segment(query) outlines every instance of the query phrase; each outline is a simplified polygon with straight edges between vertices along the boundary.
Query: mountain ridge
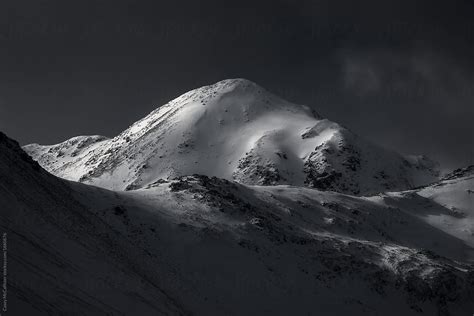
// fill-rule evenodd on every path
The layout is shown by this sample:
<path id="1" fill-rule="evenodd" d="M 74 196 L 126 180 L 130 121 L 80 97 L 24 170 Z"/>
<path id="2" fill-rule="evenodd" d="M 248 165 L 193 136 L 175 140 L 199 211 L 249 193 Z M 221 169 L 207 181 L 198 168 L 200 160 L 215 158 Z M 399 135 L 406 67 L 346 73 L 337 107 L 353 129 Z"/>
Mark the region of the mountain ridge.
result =
<path id="1" fill-rule="evenodd" d="M 402 156 L 365 140 L 338 124 L 321 117 L 307 106 L 294 104 L 284 100 L 247 79 L 227 79 L 214 84 L 189 91 L 153 111 L 112 139 L 95 136 L 75 138 L 53 146 L 27 145 L 22 147 L 47 170 L 61 177 L 116 190 L 131 190 L 141 188 L 161 178 L 166 179 L 197 173 L 223 178 L 251 185 L 275 185 L 282 184 L 310 186 L 319 189 L 358 195 L 374 194 L 388 190 L 407 189 L 431 182 L 438 178 L 437 164 L 425 159 Z"/>
<path id="2" fill-rule="evenodd" d="M 389 193 L 372 197 L 358 197 L 301 187 L 281 186 L 251 186 L 204 175 L 181 176 L 175 179 L 158 181 L 139 190 L 116 192 L 61 179 L 47 173 L 12 141 L 0 135 L 0 203 L 3 207 L 0 217 L 0 228 L 7 233 L 10 252 L 9 279 L 9 313 L 23 315 L 80 314 L 95 315 L 128 313 L 184 315 L 194 314 L 217 315 L 269 314 L 286 315 L 293 313 L 310 314 L 317 310 L 326 315 L 366 315 L 368 311 L 390 315 L 464 315 L 472 311 L 474 240 L 466 229 L 473 229 L 470 203 L 472 196 L 464 189 L 472 187 L 472 178 L 464 175 L 418 191 Z M 450 210 L 452 202 L 466 215 L 461 216 Z"/>

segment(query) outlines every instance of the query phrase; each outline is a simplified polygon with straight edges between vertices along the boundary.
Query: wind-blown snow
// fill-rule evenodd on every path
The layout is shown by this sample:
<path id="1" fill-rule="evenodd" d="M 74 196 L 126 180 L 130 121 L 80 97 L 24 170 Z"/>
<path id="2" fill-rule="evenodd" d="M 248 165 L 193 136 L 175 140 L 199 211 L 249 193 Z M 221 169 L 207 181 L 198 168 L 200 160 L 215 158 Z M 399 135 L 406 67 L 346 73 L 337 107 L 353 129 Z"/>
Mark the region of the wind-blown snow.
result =
<path id="1" fill-rule="evenodd" d="M 75 138 L 54 146 L 27 145 L 23 148 L 47 170 L 66 179 L 87 183 L 114 190 L 130 190 L 144 187 L 158 179 L 171 179 L 182 175 L 203 174 L 240 182 L 246 184 L 271 185 L 282 184 L 301 185 L 359 195 L 410 188 L 431 182 L 437 179 L 436 165 L 425 158 L 405 157 L 372 144 L 337 124 L 317 115 L 306 106 L 293 104 L 274 95 L 250 81 L 243 79 L 230 79 L 190 91 L 160 107 L 111 140 L 97 136 Z"/>

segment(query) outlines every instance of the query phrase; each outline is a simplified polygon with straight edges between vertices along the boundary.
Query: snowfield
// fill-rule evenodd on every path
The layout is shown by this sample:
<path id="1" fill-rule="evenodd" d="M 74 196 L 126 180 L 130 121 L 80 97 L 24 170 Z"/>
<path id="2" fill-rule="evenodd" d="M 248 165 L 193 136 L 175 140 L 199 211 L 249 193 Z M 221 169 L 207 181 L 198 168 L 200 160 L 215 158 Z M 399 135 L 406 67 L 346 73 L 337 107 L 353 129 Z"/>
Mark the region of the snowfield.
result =
<path id="1" fill-rule="evenodd" d="M 403 208 L 432 226 L 466 242 L 470 247 L 474 247 L 474 165 L 466 168 L 457 170 L 443 178 L 441 181 L 417 190 L 397 193 L 388 193 L 383 199 L 383 204 L 395 206 Z M 474 259 L 474 254 L 471 250 L 470 260 Z"/>
<path id="2" fill-rule="evenodd" d="M 79 136 L 56 145 L 46 146 L 35 144 L 25 146 L 24 149 L 48 171 L 60 177 L 115 190 L 132 190 L 144 187 L 160 179 L 167 180 L 191 174 L 202 174 L 254 185 L 272 185 L 285 184 L 311 187 L 357 195 L 375 194 L 382 191 L 408 189 L 436 181 L 438 176 L 437 165 L 425 157 L 403 156 L 366 141 L 340 125 L 323 118 L 306 106 L 293 104 L 278 97 L 250 81 L 243 79 L 230 79 L 190 91 L 160 107 L 112 139 L 99 136 Z"/>
<path id="3" fill-rule="evenodd" d="M 288 185 L 262 186 L 246 185 L 224 179 L 202 175 L 181 176 L 172 180 L 159 180 L 136 190 L 115 192 L 57 178 L 47 173 L 20 148 L 17 143 L 0 134 L 0 227 L 8 233 L 9 253 L 9 313 L 16 315 L 84 314 L 89 315 L 315 315 L 470 315 L 474 307 L 474 267 L 472 263 L 472 235 L 459 235 L 439 221 L 430 220 L 431 212 L 436 214 L 438 206 L 454 206 L 466 214 L 472 211 L 472 199 L 466 189 L 473 185 L 471 172 L 459 172 L 450 179 L 419 189 L 370 197 L 361 197 Z M 446 213 L 453 221 L 462 219 L 455 213 Z M 451 193 L 461 197 L 449 200 Z"/>
<path id="4" fill-rule="evenodd" d="M 459 169 L 439 180 L 438 165 L 425 157 L 404 156 L 371 143 L 336 123 L 321 117 L 308 107 L 287 102 L 246 79 L 231 79 L 190 91 L 160 107 L 112 139 L 101 136 L 78 136 L 56 145 L 45 146 L 33 144 L 22 147 L 0 132 L 0 229 L 8 235 L 8 315 L 428 315 L 471 315 L 474 310 L 474 167 Z"/>

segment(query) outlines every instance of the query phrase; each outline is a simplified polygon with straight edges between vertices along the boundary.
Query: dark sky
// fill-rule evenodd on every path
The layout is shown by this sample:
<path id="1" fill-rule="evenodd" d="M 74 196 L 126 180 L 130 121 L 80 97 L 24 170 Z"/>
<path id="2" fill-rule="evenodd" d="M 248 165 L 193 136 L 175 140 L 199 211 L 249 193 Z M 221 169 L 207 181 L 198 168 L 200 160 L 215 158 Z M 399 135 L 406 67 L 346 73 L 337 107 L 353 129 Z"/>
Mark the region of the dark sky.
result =
<path id="1" fill-rule="evenodd" d="M 0 129 L 23 144 L 34 142 L 46 144 L 55 143 L 80 134 L 98 134 L 113 136 L 158 106 L 188 90 L 227 78 L 244 77 L 291 101 L 310 105 L 323 115 L 382 145 L 404 153 L 426 154 L 442 162 L 446 169 L 473 163 L 474 133 L 474 3 L 470 1 L 278 1 L 84 1 L 2 0 L 0 7 Z"/>

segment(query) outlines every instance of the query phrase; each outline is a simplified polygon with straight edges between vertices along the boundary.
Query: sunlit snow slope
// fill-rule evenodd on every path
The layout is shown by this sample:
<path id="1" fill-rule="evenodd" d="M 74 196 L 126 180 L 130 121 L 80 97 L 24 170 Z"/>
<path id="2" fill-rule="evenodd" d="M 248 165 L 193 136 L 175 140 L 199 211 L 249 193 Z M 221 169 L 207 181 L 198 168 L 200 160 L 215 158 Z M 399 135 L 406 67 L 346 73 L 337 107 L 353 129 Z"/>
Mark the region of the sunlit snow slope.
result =
<path id="1" fill-rule="evenodd" d="M 387 205 L 392 196 L 388 194 L 377 197 L 358 197 L 300 187 L 282 186 L 248 186 L 221 179 L 197 175 L 159 182 L 128 192 L 114 192 L 57 178 L 47 173 L 19 148 L 18 144 L 0 133 L 0 230 L 8 234 L 8 315 L 314 315 L 469 315 L 474 307 L 474 271 L 469 259 L 469 240 L 460 238 L 410 211 L 410 196 L 399 196 L 399 206 Z M 436 205 L 440 195 L 423 198 Z M 453 197 L 466 191 L 451 186 Z"/>
<path id="2" fill-rule="evenodd" d="M 270 185 L 281 184 L 301 185 L 359 195 L 391 190 L 406 189 L 431 182 L 437 178 L 436 164 L 423 157 L 405 157 L 377 146 L 361 138 L 338 124 L 322 118 L 305 106 L 290 103 L 272 94 L 250 81 L 243 79 L 230 79 L 190 91 L 160 107 L 113 139 L 96 136 L 80 136 L 54 146 L 28 145 L 23 148 L 48 171 L 63 178 L 88 183 L 115 190 L 129 190 L 143 187 L 161 178 L 168 179 L 183 175 L 202 174 L 232 180 L 246 184 Z"/>
<path id="3" fill-rule="evenodd" d="M 457 170 L 446 176 L 440 181 L 428 186 L 419 189 L 402 192 L 390 193 L 372 198 L 375 200 L 380 200 L 383 204 L 400 208 L 416 216 L 425 222 L 434 227 L 466 242 L 469 246 L 474 248 L 474 165 L 469 167 Z M 472 261 L 474 258 L 474 251 L 471 250 L 470 257 Z"/>

